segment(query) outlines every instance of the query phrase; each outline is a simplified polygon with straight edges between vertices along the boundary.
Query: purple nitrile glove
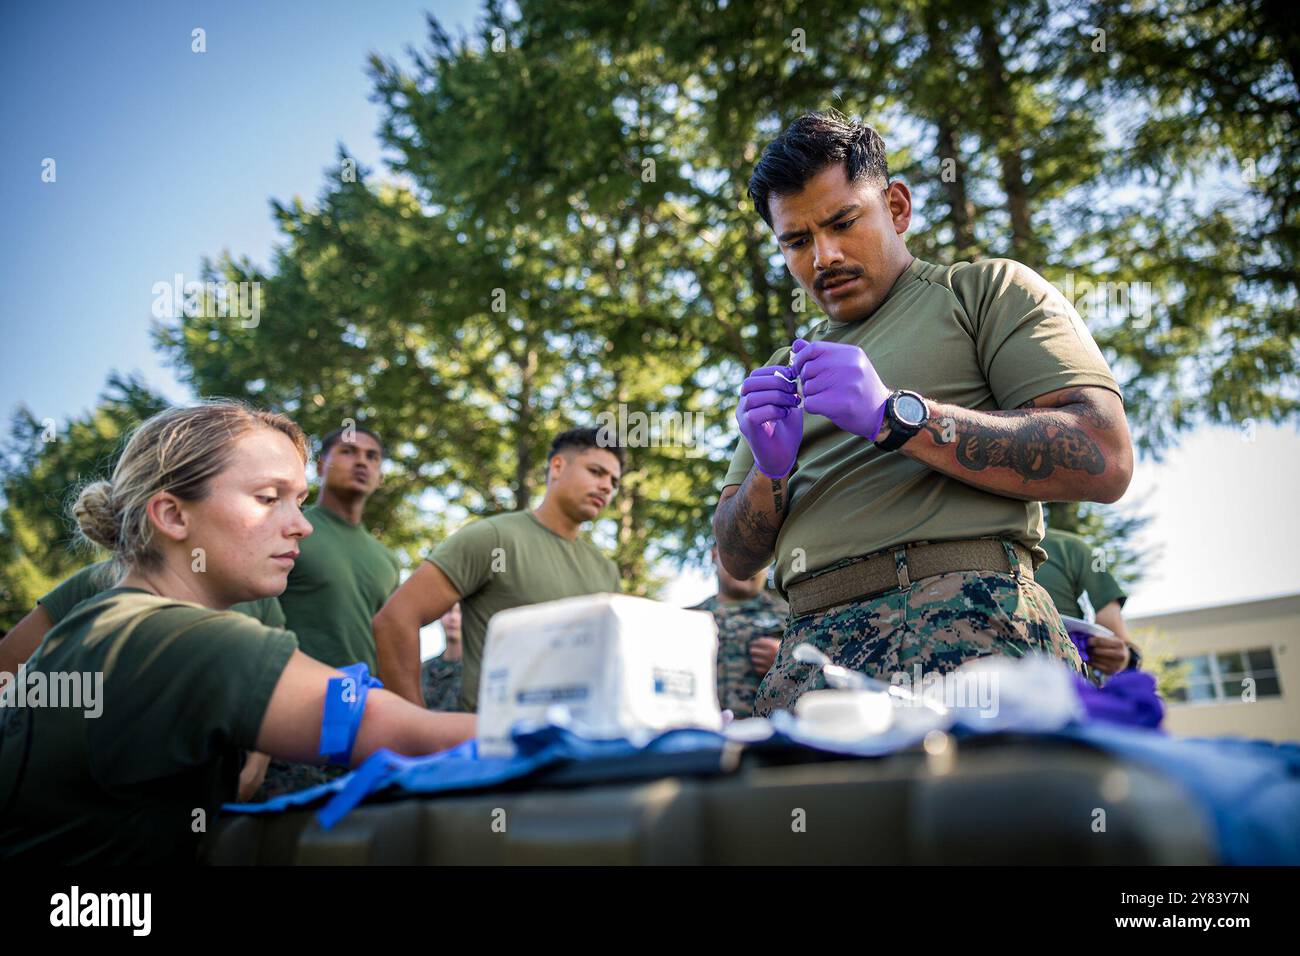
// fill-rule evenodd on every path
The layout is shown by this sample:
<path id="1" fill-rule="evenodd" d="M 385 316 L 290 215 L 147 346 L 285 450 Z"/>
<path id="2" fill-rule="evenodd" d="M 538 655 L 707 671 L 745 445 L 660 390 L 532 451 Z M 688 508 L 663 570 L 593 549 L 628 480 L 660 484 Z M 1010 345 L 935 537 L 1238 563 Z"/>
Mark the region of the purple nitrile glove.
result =
<path id="1" fill-rule="evenodd" d="M 1154 678 L 1150 674 L 1128 670 L 1115 675 L 1100 688 L 1095 687 L 1079 675 L 1073 675 L 1076 689 L 1089 717 L 1094 720 L 1152 728 L 1160 727 L 1164 714 L 1164 706 L 1158 695 Z"/>
<path id="2" fill-rule="evenodd" d="M 757 467 L 763 474 L 775 479 L 786 477 L 794 466 L 803 434 L 803 414 L 796 388 L 796 378 L 790 366 L 764 366 L 750 373 L 741 387 L 741 396 L 736 415 L 740 430 L 749 445 Z"/>
<path id="3" fill-rule="evenodd" d="M 1068 631 L 1069 636 L 1077 648 L 1083 662 L 1089 662 L 1089 657 L 1087 651 L 1087 644 L 1090 636 L 1086 633 L 1081 631 Z"/>
<path id="4" fill-rule="evenodd" d="M 804 407 L 810 413 L 824 416 L 841 429 L 874 441 L 878 437 L 884 418 L 886 400 L 892 392 L 882 381 L 862 349 L 855 345 L 821 341 L 810 344 L 799 338 L 792 347 L 795 356 L 793 366 L 803 386 Z"/>

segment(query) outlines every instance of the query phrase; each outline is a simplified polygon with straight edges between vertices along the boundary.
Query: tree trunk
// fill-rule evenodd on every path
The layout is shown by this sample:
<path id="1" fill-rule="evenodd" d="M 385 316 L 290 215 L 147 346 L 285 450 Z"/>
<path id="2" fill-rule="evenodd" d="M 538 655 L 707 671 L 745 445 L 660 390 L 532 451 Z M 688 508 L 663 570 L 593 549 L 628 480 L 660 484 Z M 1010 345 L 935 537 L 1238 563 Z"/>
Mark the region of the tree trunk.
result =
<path id="1" fill-rule="evenodd" d="M 533 380 L 538 364 L 537 352 L 529 343 L 526 348 L 526 357 L 520 368 L 521 374 L 521 384 L 518 398 L 519 406 L 516 428 L 515 444 L 516 460 L 515 489 L 515 510 L 525 510 L 530 506 L 535 485 L 535 480 L 531 458 L 532 418 L 532 398 Z"/>
<path id="2" fill-rule="evenodd" d="M 956 130 L 949 116 L 943 115 L 937 119 L 938 137 L 938 153 L 941 159 L 941 177 L 945 194 L 949 207 L 949 218 L 953 228 L 957 259 L 967 259 L 976 253 L 976 242 L 974 234 L 974 208 L 966 191 L 964 168 L 958 151 Z M 953 175 L 951 181 L 942 177 L 943 161 L 952 160 Z"/>
<path id="3" fill-rule="evenodd" d="M 955 258 L 959 260 L 973 256 L 976 251 L 974 231 L 975 212 L 966 187 L 966 171 L 960 154 L 958 131 L 961 122 L 959 112 L 953 106 L 950 98 L 932 93 L 929 97 L 936 107 L 937 151 L 940 158 L 940 182 L 949 207 L 949 218 L 954 234 Z M 933 5 L 928 5 L 925 22 L 929 58 L 950 68 L 954 62 L 954 54 L 948 38 L 952 24 L 940 22 Z M 950 164 L 952 171 L 951 179 L 947 178 L 946 168 Z"/>
<path id="4" fill-rule="evenodd" d="M 1031 225 L 1029 192 L 1024 177 L 1023 163 L 1011 97 L 1012 92 L 994 21 L 986 17 L 979 26 L 979 46 L 988 95 L 987 108 L 992 119 L 996 151 L 1001 172 L 1001 182 L 1006 198 L 1006 206 L 1010 219 L 1013 257 L 1035 268 L 1041 268 Z"/>
<path id="5" fill-rule="evenodd" d="M 772 319 L 770 302 L 771 294 L 771 287 L 767 279 L 766 264 L 762 248 L 763 239 L 756 229 L 747 229 L 746 256 L 748 261 L 751 283 L 756 302 L 754 318 L 758 329 L 759 352 L 765 360 L 776 348 L 773 338 Z M 786 326 L 792 324 L 787 319 Z"/>

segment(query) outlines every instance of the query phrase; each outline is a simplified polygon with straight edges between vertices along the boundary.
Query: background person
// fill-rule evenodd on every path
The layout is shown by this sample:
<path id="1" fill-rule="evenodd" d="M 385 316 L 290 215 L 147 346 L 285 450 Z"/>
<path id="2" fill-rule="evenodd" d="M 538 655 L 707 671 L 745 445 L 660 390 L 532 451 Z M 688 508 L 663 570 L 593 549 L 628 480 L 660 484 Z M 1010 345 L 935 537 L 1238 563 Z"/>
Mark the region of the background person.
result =
<path id="1" fill-rule="evenodd" d="M 1110 629 L 1115 636 L 1091 635 L 1087 638 L 1088 665 L 1105 674 L 1112 675 L 1124 669 L 1139 668 L 1142 655 L 1128 633 L 1121 610 L 1128 597 L 1113 576 L 1104 567 L 1098 567 L 1093 549 L 1083 537 L 1048 526 L 1042 544 L 1049 558 L 1036 572 L 1037 579 L 1050 596 L 1060 614 L 1081 619 L 1085 616 L 1078 597 L 1086 594 L 1094 610 L 1096 623 Z"/>
<path id="2" fill-rule="evenodd" d="M 447 711 L 456 711 L 460 709 L 459 703 L 462 673 L 462 641 L 460 604 L 456 603 L 440 620 L 446 641 L 444 651 L 422 663 L 422 690 L 425 706 L 432 710 Z"/>
<path id="3" fill-rule="evenodd" d="M 462 608 L 463 666 L 460 705 L 466 711 L 476 710 L 480 667 L 489 620 L 495 613 L 510 608 L 581 595 L 619 590 L 619 568 L 581 534 L 581 526 L 596 519 L 618 488 L 624 462 L 623 449 L 600 444 L 597 428 L 581 428 L 563 432 L 554 439 L 547 457 L 546 493 L 538 509 L 497 515 L 468 524 L 439 544 L 394 594 L 373 621 L 384 685 L 412 702 L 421 704 L 419 630 L 460 602 Z"/>
<path id="4" fill-rule="evenodd" d="M 736 720 L 753 716 L 754 701 L 760 681 L 770 668 L 778 651 L 788 609 L 786 602 L 766 587 L 768 570 L 763 569 L 750 578 L 742 580 L 734 577 L 721 565 L 715 545 L 711 550 L 717 574 L 718 592 L 691 609 L 711 611 L 718 630 L 717 691 L 721 709 L 731 710 Z"/>
<path id="5" fill-rule="evenodd" d="M 279 599 L 289 628 L 297 634 L 302 652 L 336 668 L 363 661 L 375 673 L 378 664 L 370 621 L 399 584 L 399 564 L 392 552 L 381 544 L 364 526 L 365 506 L 380 484 L 384 449 L 379 435 L 366 426 L 352 426 L 332 431 L 324 436 L 317 464 L 320 486 L 316 502 L 302 512 L 314 531 L 303 543 L 301 554 Z"/>

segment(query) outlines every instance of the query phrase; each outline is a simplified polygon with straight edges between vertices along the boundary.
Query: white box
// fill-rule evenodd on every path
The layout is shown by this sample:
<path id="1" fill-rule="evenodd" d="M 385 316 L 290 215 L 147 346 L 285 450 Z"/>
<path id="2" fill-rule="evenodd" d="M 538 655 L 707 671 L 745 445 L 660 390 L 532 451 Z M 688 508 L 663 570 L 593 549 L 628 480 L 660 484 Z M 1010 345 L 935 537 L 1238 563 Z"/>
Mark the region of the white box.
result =
<path id="1" fill-rule="evenodd" d="M 597 739 L 632 737 L 685 726 L 720 731 L 722 724 L 716 688 L 717 630 L 710 612 L 685 610 L 642 598 L 606 593 L 564 599 L 501 611 L 489 621 L 478 694 L 478 738 L 480 755 L 513 756 L 510 728 L 520 719 L 545 724 L 552 707 L 565 707 L 576 731 Z"/>

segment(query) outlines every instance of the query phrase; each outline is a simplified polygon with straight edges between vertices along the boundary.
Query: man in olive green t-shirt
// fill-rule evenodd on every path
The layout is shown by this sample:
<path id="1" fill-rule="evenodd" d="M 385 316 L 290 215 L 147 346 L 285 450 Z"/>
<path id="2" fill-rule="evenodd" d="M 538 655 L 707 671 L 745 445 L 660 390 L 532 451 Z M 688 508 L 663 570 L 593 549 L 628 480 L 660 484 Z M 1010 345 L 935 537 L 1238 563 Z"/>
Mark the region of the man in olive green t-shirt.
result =
<path id="1" fill-rule="evenodd" d="M 444 634 L 445 644 L 443 652 L 423 661 L 421 667 L 421 686 L 425 705 L 429 710 L 454 712 L 460 709 L 463 661 L 460 606 L 456 604 L 439 621 Z"/>
<path id="2" fill-rule="evenodd" d="M 713 521 L 720 557 L 733 577 L 747 578 L 775 556 L 777 588 L 790 599 L 792 614 L 777 660 L 759 688 L 756 714 L 791 706 L 802 693 L 825 685 L 819 668 L 792 659 L 794 646 L 809 641 L 837 663 L 879 677 L 919 669 L 944 673 L 975 657 L 1040 650 L 1081 666 L 1047 594 L 1032 579 L 1032 567 L 1043 562 L 1041 499 L 1116 501 L 1131 477 L 1132 452 L 1122 401 L 1113 375 L 1073 306 L 1040 275 L 1006 258 L 945 266 L 916 260 L 903 242 L 913 214 L 908 186 L 889 177 L 883 142 L 874 130 L 832 112 L 802 116 L 765 149 L 749 185 L 756 209 L 772 229 L 792 275 L 827 314 L 805 337 L 778 351 L 739 387 L 739 438 Z"/>
<path id="3" fill-rule="evenodd" d="M 383 447 L 378 436 L 367 428 L 353 426 L 326 434 L 318 462 L 321 485 L 317 502 L 303 511 L 314 532 L 302 540 L 298 556 L 279 601 L 290 629 L 297 635 L 302 652 L 331 666 L 340 667 L 363 661 L 374 673 L 378 667 L 370 621 L 399 583 L 399 565 L 394 555 L 370 534 L 362 524 L 366 503 L 380 484 Z"/>
<path id="4" fill-rule="evenodd" d="M 617 490 L 623 467 L 623 449 L 604 444 L 597 429 L 572 429 L 556 437 L 548 455 L 547 489 L 537 510 L 513 512 L 475 521 L 444 540 L 400 587 L 373 622 L 380 662 L 380 676 L 387 688 L 418 704 L 423 702 L 420 683 L 419 629 L 442 616 L 458 600 L 462 609 L 463 665 L 460 704 L 467 712 L 476 710 L 481 662 L 489 619 L 500 610 L 585 594 L 619 591 L 619 573 L 616 565 L 580 534 L 581 525 L 595 519 Z"/>
<path id="5" fill-rule="evenodd" d="M 1105 674 L 1113 674 L 1121 670 L 1138 667 L 1141 655 L 1128 634 L 1120 609 L 1128 597 L 1105 566 L 1104 559 L 1079 535 L 1048 527 L 1042 545 L 1049 559 L 1037 569 L 1036 579 L 1049 594 L 1060 615 L 1083 619 L 1085 614 L 1078 600 L 1085 593 L 1094 610 L 1096 623 L 1111 630 L 1115 636 L 1092 635 L 1087 642 L 1088 663 Z"/>

